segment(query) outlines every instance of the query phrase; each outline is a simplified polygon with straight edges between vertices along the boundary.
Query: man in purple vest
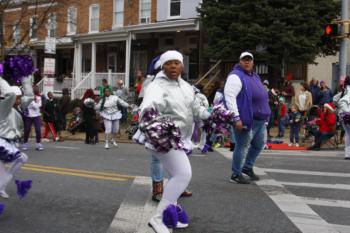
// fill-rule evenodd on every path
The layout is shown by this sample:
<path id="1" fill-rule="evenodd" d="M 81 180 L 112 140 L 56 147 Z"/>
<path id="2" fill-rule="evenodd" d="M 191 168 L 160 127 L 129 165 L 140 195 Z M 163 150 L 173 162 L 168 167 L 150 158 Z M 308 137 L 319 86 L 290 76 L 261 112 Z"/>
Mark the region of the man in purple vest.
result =
<path id="1" fill-rule="evenodd" d="M 261 81 L 260 77 L 253 71 L 254 62 L 254 58 L 252 54 L 248 52 L 243 52 L 239 58 L 239 63 L 235 65 L 233 69 L 228 76 L 224 91 L 224 95 L 227 108 L 235 113 L 234 137 L 236 141 L 236 145 L 233 153 L 232 174 L 230 181 L 242 184 L 249 184 L 251 179 L 252 181 L 259 180 L 259 177 L 254 173 L 253 168 L 256 159 L 260 153 L 264 146 L 264 133 L 266 129 L 266 121 L 267 123 L 271 112 L 268 102 L 268 94 Z M 250 180 L 244 177 L 242 174 L 243 173 L 249 176 Z M 244 164 L 243 163 L 243 158 L 246 158 Z"/>

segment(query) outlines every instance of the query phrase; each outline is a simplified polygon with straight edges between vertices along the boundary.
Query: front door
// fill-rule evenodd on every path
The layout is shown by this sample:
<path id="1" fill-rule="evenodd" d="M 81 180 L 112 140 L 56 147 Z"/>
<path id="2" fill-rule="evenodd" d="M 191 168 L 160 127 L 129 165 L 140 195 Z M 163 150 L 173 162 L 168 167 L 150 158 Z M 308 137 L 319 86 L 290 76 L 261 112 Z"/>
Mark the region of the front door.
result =
<path id="1" fill-rule="evenodd" d="M 117 54 L 115 53 L 108 53 L 107 62 L 107 71 L 110 70 L 111 70 L 112 73 L 116 73 L 117 69 Z"/>

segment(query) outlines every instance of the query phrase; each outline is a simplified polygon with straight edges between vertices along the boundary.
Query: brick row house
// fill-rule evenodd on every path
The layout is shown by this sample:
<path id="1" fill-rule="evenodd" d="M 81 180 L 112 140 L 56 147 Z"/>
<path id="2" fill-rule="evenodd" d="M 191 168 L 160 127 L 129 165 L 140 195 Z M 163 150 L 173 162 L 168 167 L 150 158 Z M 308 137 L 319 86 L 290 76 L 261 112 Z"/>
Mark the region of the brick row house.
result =
<path id="1" fill-rule="evenodd" d="M 123 79 L 126 85 L 132 87 L 135 81 L 134 77 L 137 70 L 141 70 L 145 75 L 149 63 L 152 58 L 162 52 L 169 49 L 176 49 L 184 54 L 184 71 L 186 79 L 198 79 L 200 67 L 200 32 L 197 8 L 201 1 L 197 0 L 87 0 L 80 1 L 71 0 L 37 1 L 35 5 L 29 1 L 25 4 L 15 4 L 5 10 L 4 19 L 4 27 L 7 49 L 13 49 L 21 36 L 26 38 L 18 44 L 28 46 L 38 68 L 42 71 L 45 57 L 54 57 L 56 61 L 56 68 L 55 77 L 68 77 L 72 84 L 72 97 L 80 98 L 85 89 L 90 87 L 94 88 L 99 85 L 104 77 L 114 84 L 117 79 Z M 56 55 L 45 54 L 45 40 L 48 36 L 56 38 Z M 16 52 L 15 48 L 12 53 Z"/>

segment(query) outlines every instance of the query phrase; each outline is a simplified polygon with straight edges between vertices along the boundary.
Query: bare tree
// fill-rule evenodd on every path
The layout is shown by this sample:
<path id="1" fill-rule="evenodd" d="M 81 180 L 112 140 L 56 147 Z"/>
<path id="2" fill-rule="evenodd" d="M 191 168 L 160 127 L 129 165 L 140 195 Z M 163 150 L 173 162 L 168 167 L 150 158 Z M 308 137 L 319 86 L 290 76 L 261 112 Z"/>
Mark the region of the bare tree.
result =
<path id="1" fill-rule="evenodd" d="M 47 29 L 48 20 L 51 14 L 56 14 L 57 23 L 62 22 L 66 23 L 67 19 L 66 14 L 63 10 L 69 4 L 79 4 L 78 1 L 72 0 L 0 0 L 0 61 L 3 61 L 6 56 L 15 53 L 19 54 L 23 53 L 27 53 L 31 46 L 30 39 L 30 35 L 32 31 Z M 11 13 L 11 9 L 16 9 L 16 14 L 15 21 L 11 21 L 5 20 L 5 16 Z M 26 25 L 25 27 L 21 27 L 21 31 L 16 41 L 12 39 L 16 29 L 16 25 Z M 34 21 L 30 24 L 27 21 L 32 16 L 36 17 Z M 13 28 L 10 32 L 4 33 L 5 29 L 9 28 Z M 9 44 L 10 40 L 12 42 L 10 47 Z"/>

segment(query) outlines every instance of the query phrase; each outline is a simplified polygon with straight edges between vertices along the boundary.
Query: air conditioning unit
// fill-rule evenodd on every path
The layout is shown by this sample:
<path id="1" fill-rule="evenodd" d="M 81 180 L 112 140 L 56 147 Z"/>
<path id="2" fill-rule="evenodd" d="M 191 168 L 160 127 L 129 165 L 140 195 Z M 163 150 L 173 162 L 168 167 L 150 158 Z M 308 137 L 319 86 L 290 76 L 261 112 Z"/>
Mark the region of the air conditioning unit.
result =
<path id="1" fill-rule="evenodd" d="M 141 24 L 148 23 L 150 23 L 150 18 L 148 17 L 144 17 L 146 18 L 141 18 L 140 21 Z"/>

